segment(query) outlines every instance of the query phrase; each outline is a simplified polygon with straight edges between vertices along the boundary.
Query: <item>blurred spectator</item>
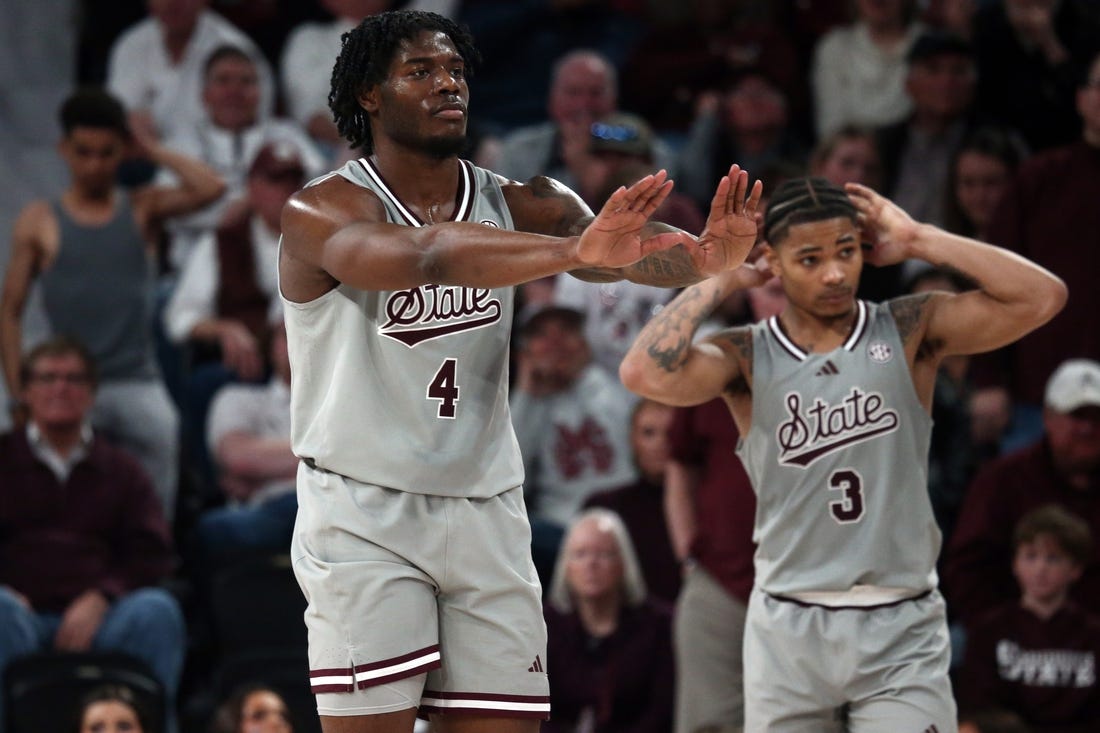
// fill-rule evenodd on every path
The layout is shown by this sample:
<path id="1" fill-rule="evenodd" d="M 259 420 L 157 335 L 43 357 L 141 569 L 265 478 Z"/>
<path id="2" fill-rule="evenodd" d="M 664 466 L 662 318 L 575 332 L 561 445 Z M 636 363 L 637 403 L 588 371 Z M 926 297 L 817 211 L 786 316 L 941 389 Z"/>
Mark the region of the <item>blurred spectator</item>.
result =
<path id="1" fill-rule="evenodd" d="M 604 283 L 587 282 L 567 275 L 555 278 L 553 303 L 585 313 L 585 336 L 592 350 L 595 361 L 613 375 L 617 374 L 619 364 L 637 334 L 652 314 L 676 293 L 672 289 L 634 283 L 626 280 Z M 591 125 L 588 149 L 577 166 L 580 179 L 578 191 L 596 211 L 619 185 L 628 186 L 656 170 L 654 159 L 655 134 L 646 122 L 637 116 L 625 113 L 612 113 Z M 650 218 L 698 234 L 706 223 L 693 201 L 674 190 Z"/>
<path id="2" fill-rule="evenodd" d="M 131 690 L 123 685 L 105 685 L 94 689 L 82 699 L 78 713 L 77 733 L 156 733 L 159 729 L 139 703 Z"/>
<path id="3" fill-rule="evenodd" d="M 339 135 L 328 102 L 332 69 L 341 47 L 341 36 L 355 27 L 366 17 L 388 10 L 395 4 L 395 0 L 320 0 L 320 4 L 334 17 L 330 22 L 307 22 L 295 28 L 287 39 L 281 57 L 281 86 L 289 115 L 308 132 L 311 138 L 329 153 L 330 162 L 336 165 L 336 153 L 347 147 L 346 141 Z"/>
<path id="4" fill-rule="evenodd" d="M 591 351 L 583 332 L 583 315 L 574 309 L 546 306 L 536 311 L 521 325 L 516 380 L 510 395 L 511 415 L 525 465 L 525 491 L 531 515 L 534 563 L 544 581 L 549 578 L 564 528 L 589 495 L 597 491 L 627 485 L 636 479 L 629 438 L 631 413 L 636 399 L 610 374 L 592 361 Z"/>
<path id="5" fill-rule="evenodd" d="M 268 555 L 288 552 L 297 508 L 295 489 L 298 460 L 290 448 L 290 369 L 285 328 L 281 323 L 272 328 L 269 340 L 273 375 L 266 385 L 228 385 L 217 394 L 210 411 L 207 435 L 210 452 L 216 463 L 218 481 L 228 501 L 227 507 L 207 510 L 198 520 L 197 531 L 198 540 L 208 571 L 212 572 L 231 561 L 257 553 Z"/>
<path id="6" fill-rule="evenodd" d="M 647 31 L 634 47 L 623 68 L 622 95 L 624 107 L 640 114 L 663 133 L 686 134 L 694 113 L 694 100 L 705 91 L 714 89 L 732 73 L 746 68 L 761 67 L 769 69 L 784 89 L 795 90 L 797 112 L 803 112 L 808 93 L 798 52 L 787 29 L 776 19 L 775 3 L 731 2 L 727 0 L 689 0 L 683 3 L 647 3 Z"/>
<path id="7" fill-rule="evenodd" d="M 820 140 L 810 153 L 808 170 L 810 175 L 822 177 L 834 184 L 840 186 L 850 182 L 860 183 L 877 190 L 881 184 L 881 166 L 874 133 L 870 130 L 852 125 L 843 125 Z"/>
<path id="8" fill-rule="evenodd" d="M 953 532 L 959 510 L 978 461 L 983 455 L 976 453 L 973 440 L 969 408 L 970 385 L 967 376 L 969 357 L 965 355 L 952 355 L 943 358 L 936 376 L 932 400 L 932 412 L 933 426 L 930 439 L 928 469 L 928 489 L 934 516 L 942 534 L 942 543 L 946 547 Z M 908 293 L 918 293 L 936 291 L 959 293 L 974 289 L 974 284 L 953 270 L 934 267 L 920 272 L 909 284 Z"/>
<path id="9" fill-rule="evenodd" d="M 537 175 L 546 175 L 575 190 L 580 190 L 583 167 L 587 162 L 593 123 L 615 111 L 618 103 L 617 72 L 607 58 L 592 50 L 575 50 L 555 61 L 547 106 L 548 118 L 546 122 L 519 128 L 508 134 L 502 141 L 498 171 L 502 176 L 524 182 Z M 655 139 L 652 143 L 652 158 L 656 168 L 670 169 L 672 156 L 666 145 Z"/>
<path id="10" fill-rule="evenodd" d="M 554 717 L 541 725 L 544 733 L 635 731 L 639 733 L 667 733 L 671 727 L 673 668 L 670 634 L 670 611 L 647 598 L 647 591 L 630 538 L 618 515 L 603 509 L 589 509 L 572 521 L 556 562 L 545 611 L 548 637 L 546 668 L 554 702 Z"/>
<path id="11" fill-rule="evenodd" d="M 787 95 L 768 73 L 759 68 L 742 70 L 730 78 L 721 95 L 707 94 L 700 99 L 695 118 L 677 164 L 676 184 L 679 191 L 691 197 L 704 210 L 708 210 L 715 184 L 734 161 L 753 174 L 760 175 L 762 170 L 779 161 L 788 161 L 802 165 L 809 151 L 791 123 Z"/>
<path id="12" fill-rule="evenodd" d="M 234 690 L 226 700 L 216 711 L 209 733 L 293 733 L 293 728 L 288 707 L 278 692 L 262 684 L 251 684 Z"/>
<path id="13" fill-rule="evenodd" d="M 1100 363 L 1088 360 L 1069 360 L 1059 367 L 1048 382 L 1043 420 L 1045 434 L 1039 442 L 985 464 L 969 487 L 943 565 L 946 595 L 954 616 L 970 626 L 988 610 L 1015 599 L 1020 594 L 1003 559 L 1010 555 L 1012 527 L 1029 511 L 1053 502 L 1087 521 L 1093 534 L 1100 536 Z M 1072 598 L 1088 611 L 1100 614 L 1100 549 L 1094 548 L 1092 556 L 1083 565 L 1082 581 L 1073 588 Z"/>
<path id="14" fill-rule="evenodd" d="M 168 257 L 171 270 L 177 271 L 185 265 L 200 238 L 210 233 L 235 215 L 231 205 L 246 195 L 247 173 L 262 147 L 272 143 L 280 143 L 295 150 L 308 180 L 325 172 L 326 162 L 304 131 L 292 120 L 260 115 L 259 107 L 259 85 L 256 65 L 250 57 L 235 46 L 227 45 L 215 49 L 208 57 L 203 78 L 202 97 L 205 115 L 201 120 L 181 124 L 165 142 L 167 147 L 201 161 L 215 169 L 227 184 L 227 192 L 215 202 L 190 216 L 177 218 L 171 222 L 172 240 Z"/>
<path id="15" fill-rule="evenodd" d="M 901 122 L 911 112 L 912 104 L 905 90 L 906 56 L 923 27 L 918 20 L 917 0 L 855 0 L 856 19 L 852 24 L 832 29 L 819 40 L 814 50 L 810 73 L 813 91 L 815 129 L 819 139 L 848 124 L 875 127 Z"/>
<path id="16" fill-rule="evenodd" d="M 175 565 L 167 525 L 149 479 L 129 456 L 112 446 L 89 427 L 88 418 L 96 394 L 95 360 L 77 343 L 57 337 L 33 348 L 22 361 L 20 382 L 28 413 L 27 426 L 0 437 L 0 600 L 0 671 L 15 657 L 43 650 L 83 651 L 90 649 L 125 652 L 145 661 L 164 685 L 169 712 L 173 709 L 186 646 L 183 615 L 173 596 L 154 585 L 165 579 Z"/>
<path id="17" fill-rule="evenodd" d="M 258 382 L 266 375 L 265 355 L 260 343 L 268 333 L 272 312 L 281 313 L 276 270 L 282 208 L 288 199 L 308 179 L 304 161 L 295 145 L 281 141 L 263 145 L 249 169 L 245 201 L 216 232 L 202 237 L 189 257 L 163 314 L 164 330 L 169 340 L 178 345 L 185 345 L 187 368 L 182 380 L 184 437 L 199 469 L 208 481 L 212 477 L 206 447 L 207 410 L 217 390 L 232 381 Z"/>
<path id="18" fill-rule="evenodd" d="M 242 32 L 216 13 L 206 9 L 207 0 L 147 0 L 149 16 L 126 31 L 116 40 L 109 59 L 107 85 L 121 100 L 130 113 L 131 127 L 148 137 L 163 137 L 172 134 L 177 126 L 191 124 L 203 118 L 201 99 L 204 70 L 208 55 L 217 47 L 227 44 L 239 47 L 255 62 L 259 75 L 261 116 L 267 116 L 274 109 L 274 79 L 269 67 L 254 43 Z"/>
<path id="19" fill-rule="evenodd" d="M 1100 616 L 1085 611 L 1069 601 L 1068 593 L 1091 558 L 1091 536 L 1087 523 L 1056 505 L 1047 505 L 1028 513 L 1014 527 L 1011 569 L 1022 592 L 1018 600 L 999 606 L 980 617 L 968 630 L 965 661 L 960 674 L 960 700 L 969 707 L 998 706 L 1018 713 L 1036 733 L 1090 733 L 1100 719 L 1100 683 L 1095 676 L 1100 655 Z"/>
<path id="20" fill-rule="evenodd" d="M 939 31 L 926 31 L 917 38 L 908 53 L 905 88 L 913 104 L 912 113 L 902 122 L 880 128 L 877 133 L 883 168 L 883 193 L 892 199 L 916 220 L 943 225 L 943 193 L 948 179 L 949 163 L 955 151 L 972 125 L 973 100 L 976 75 L 971 46 L 964 40 Z"/>
<path id="21" fill-rule="evenodd" d="M 997 206 L 1020 166 L 1029 154 L 1023 141 L 1016 132 L 1002 127 L 983 126 L 972 131 L 960 144 L 950 165 L 945 210 L 945 228 L 952 232 L 988 242 L 988 231 Z"/>
<path id="22" fill-rule="evenodd" d="M 129 137 L 124 110 L 114 98 L 99 90 L 81 90 L 68 97 L 60 112 L 63 135 L 59 148 L 71 175 L 70 184 L 57 201 L 35 201 L 24 208 L 14 226 L 13 246 L 0 303 L 0 353 L 9 396 L 21 394 L 22 318 L 32 283 L 38 281 L 52 332 L 76 338 L 90 350 L 100 368 L 101 382 L 93 415 L 95 425 L 130 450 L 140 459 L 157 489 L 166 518 L 174 514 L 178 475 L 178 418 L 155 361 L 152 333 L 153 269 L 151 247 L 165 218 L 193 211 L 221 196 L 225 185 L 211 169 L 197 161 L 169 150 L 136 130 L 134 142 L 152 160 L 174 171 L 181 182 L 176 187 L 148 186 L 128 192 L 117 187 L 116 176 Z"/>
<path id="23" fill-rule="evenodd" d="M 974 39 L 979 74 L 977 92 L 979 107 L 994 120 L 1019 129 L 1032 149 L 1039 150 L 1072 142 L 1078 133 L 1079 125 L 1073 103 L 1076 86 L 1100 48 L 1100 11 L 1094 0 L 1004 0 L 982 3 L 973 19 Z"/>
<path id="24" fill-rule="evenodd" d="M 976 384 L 989 388 L 976 395 L 986 402 L 974 412 L 990 415 L 987 419 L 1008 424 L 1010 404 L 1012 427 L 1002 443 L 1007 450 L 1032 440 L 1040 430 L 1039 415 L 1045 380 L 1061 361 L 1074 356 L 1100 360 L 1100 259 L 1089 255 L 1100 247 L 1100 118 L 1100 54 L 1096 55 L 1077 89 L 1076 103 L 1083 122 L 1082 139 L 1070 145 L 1038 153 L 1025 162 L 1003 196 L 989 226 L 990 241 L 1015 251 L 1055 273 L 1065 281 L 1071 295 L 1064 310 L 1048 323 L 1007 348 L 974 360 Z"/>
<path id="25" fill-rule="evenodd" d="M 674 550 L 683 567 L 683 583 L 674 618 L 674 646 L 676 658 L 675 733 L 698 733 L 702 731 L 739 731 L 743 723 L 742 664 L 742 635 L 754 576 L 753 559 L 755 548 L 752 538 L 757 498 L 743 466 L 733 449 L 740 437 L 725 401 L 716 399 L 702 405 L 676 409 L 669 431 L 670 457 L 665 479 L 665 515 Z M 787 303 L 777 277 L 765 285 L 748 291 L 752 320 L 760 320 L 780 313 Z"/>
<path id="26" fill-rule="evenodd" d="M 592 494 L 584 503 L 584 508 L 603 508 L 614 512 L 622 518 L 637 552 L 643 575 L 650 594 L 671 606 L 675 602 L 680 586 L 680 567 L 672 549 L 663 510 L 665 473 L 669 458 L 668 430 L 673 416 L 673 408 L 650 400 L 640 400 L 634 408 L 631 423 L 630 440 L 639 477 L 633 484 Z"/>

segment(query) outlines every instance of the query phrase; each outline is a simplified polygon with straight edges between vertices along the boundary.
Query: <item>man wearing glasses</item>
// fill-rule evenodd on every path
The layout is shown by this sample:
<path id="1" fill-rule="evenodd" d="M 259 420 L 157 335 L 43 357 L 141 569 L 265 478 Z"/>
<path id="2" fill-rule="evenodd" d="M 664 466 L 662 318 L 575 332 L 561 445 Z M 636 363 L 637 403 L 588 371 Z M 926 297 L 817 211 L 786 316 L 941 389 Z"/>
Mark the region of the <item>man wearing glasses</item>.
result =
<path id="1" fill-rule="evenodd" d="M 21 363 L 22 398 L 28 413 L 26 425 L 0 437 L 0 603 L 0 675 L 11 659 L 40 651 L 107 650 L 128 653 L 146 662 L 167 690 L 168 709 L 172 711 L 185 651 L 185 629 L 181 610 L 171 594 L 154 586 L 169 574 L 174 563 L 168 528 L 151 482 L 133 458 L 94 433 L 88 417 L 95 398 L 96 374 L 93 360 L 79 343 L 59 336 L 32 349 Z"/>

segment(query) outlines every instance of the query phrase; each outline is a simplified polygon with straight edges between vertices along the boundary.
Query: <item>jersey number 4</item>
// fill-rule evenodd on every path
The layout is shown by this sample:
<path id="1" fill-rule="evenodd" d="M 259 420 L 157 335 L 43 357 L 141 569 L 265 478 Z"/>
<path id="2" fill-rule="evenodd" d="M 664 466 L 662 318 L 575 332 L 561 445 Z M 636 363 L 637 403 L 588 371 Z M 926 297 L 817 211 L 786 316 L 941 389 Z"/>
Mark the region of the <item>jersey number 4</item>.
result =
<path id="1" fill-rule="evenodd" d="M 453 358 L 447 358 L 442 364 L 428 386 L 426 395 L 427 399 L 434 399 L 439 401 L 437 417 L 444 419 L 455 419 L 456 409 L 460 391 L 456 379 L 456 370 L 457 360 Z"/>
<path id="2" fill-rule="evenodd" d="M 863 480 L 859 473 L 852 469 L 842 469 L 834 472 L 829 479 L 829 490 L 842 492 L 842 497 L 829 503 L 830 514 L 838 523 L 843 524 L 858 522 L 864 514 L 864 505 L 862 489 Z"/>

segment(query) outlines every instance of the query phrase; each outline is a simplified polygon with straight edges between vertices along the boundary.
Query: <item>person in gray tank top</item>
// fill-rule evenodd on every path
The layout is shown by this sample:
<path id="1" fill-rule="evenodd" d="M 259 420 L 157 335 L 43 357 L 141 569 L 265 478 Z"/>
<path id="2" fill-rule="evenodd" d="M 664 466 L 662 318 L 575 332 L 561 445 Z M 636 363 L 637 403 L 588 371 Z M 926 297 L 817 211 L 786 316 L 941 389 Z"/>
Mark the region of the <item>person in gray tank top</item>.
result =
<path id="1" fill-rule="evenodd" d="M 478 57 L 468 33 L 437 14 L 395 10 L 371 16 L 344 36 L 329 100 L 339 130 L 365 157 L 304 187 L 285 207 L 279 269 L 292 370 L 292 446 L 302 461 L 298 476 L 299 511 L 291 551 L 294 570 L 307 600 L 310 676 L 324 730 L 410 733 L 418 710 L 443 730 L 472 729 L 533 733 L 549 712 L 541 592 L 529 553 L 530 532 L 522 497 L 523 466 L 507 407 L 508 354 L 514 285 L 565 272 L 587 279 L 631 281 L 678 288 L 742 264 L 756 229 L 742 202 L 748 194 L 748 176 L 735 165 L 719 183 L 704 231 L 697 236 L 647 221 L 672 187 L 662 170 L 614 193 L 596 217 L 576 194 L 544 176 L 519 184 L 459 159 L 465 144 L 469 91 L 466 74 Z"/>
<path id="2" fill-rule="evenodd" d="M 21 395 L 19 367 L 23 342 L 22 317 L 32 284 L 38 282 L 51 331 L 82 342 L 100 366 L 101 379 L 92 416 L 93 425 L 139 459 L 154 484 L 168 520 L 172 519 L 176 498 L 179 441 L 177 413 L 155 363 L 152 339 L 153 249 L 159 229 L 167 218 L 199 209 L 220 196 L 225 188 L 217 174 L 204 164 L 171 151 L 145 136 L 131 136 L 122 104 L 101 89 L 81 89 L 64 101 L 59 114 L 63 135 L 59 150 L 70 172 L 70 184 L 57 201 L 33 201 L 22 210 L 14 226 L 12 254 L 0 299 L 0 359 L 9 396 Z M 117 186 L 117 172 L 128 148 L 175 173 L 180 183 L 174 186 L 149 185 L 127 192 Z M 13 423 L 22 425 L 22 409 L 17 400 L 11 404 Z"/>
<path id="3" fill-rule="evenodd" d="M 1066 286 L 1053 274 L 1007 251 L 916 222 L 895 204 L 859 183 L 843 190 L 819 178 L 790 179 L 775 190 L 763 221 L 763 257 L 688 288 L 646 325 L 620 367 L 623 382 L 639 395 L 675 405 L 695 405 L 722 396 L 743 436 L 737 449 L 757 493 L 755 582 L 745 627 L 745 731 L 885 731 L 945 733 L 956 730 L 956 710 L 947 674 L 950 653 L 943 601 L 935 587 L 940 536 L 932 515 L 926 484 L 931 401 L 938 364 L 946 355 L 987 351 L 1010 343 L 1049 320 L 1066 303 Z M 863 264 L 890 265 L 914 257 L 956 269 L 980 285 L 967 293 L 925 293 L 876 304 L 854 298 Z M 730 329 L 693 342 L 696 331 L 717 304 L 735 290 L 762 284 L 778 276 L 789 302 L 780 314 L 754 325 Z"/>

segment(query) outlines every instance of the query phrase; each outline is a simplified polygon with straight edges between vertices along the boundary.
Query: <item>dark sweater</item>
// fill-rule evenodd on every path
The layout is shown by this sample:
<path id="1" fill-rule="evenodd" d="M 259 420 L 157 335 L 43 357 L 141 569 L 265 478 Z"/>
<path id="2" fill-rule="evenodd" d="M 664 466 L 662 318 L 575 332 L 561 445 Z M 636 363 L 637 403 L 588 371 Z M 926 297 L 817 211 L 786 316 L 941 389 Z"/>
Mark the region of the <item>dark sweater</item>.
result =
<path id="1" fill-rule="evenodd" d="M 64 485 L 33 453 L 23 430 L 0 436 L 0 580 L 26 596 L 37 612 L 59 612 L 88 589 L 99 589 L 111 599 L 137 588 L 157 583 L 171 571 L 174 562 L 167 525 L 151 484 L 134 459 L 95 436 L 86 457 L 76 465 Z"/>

